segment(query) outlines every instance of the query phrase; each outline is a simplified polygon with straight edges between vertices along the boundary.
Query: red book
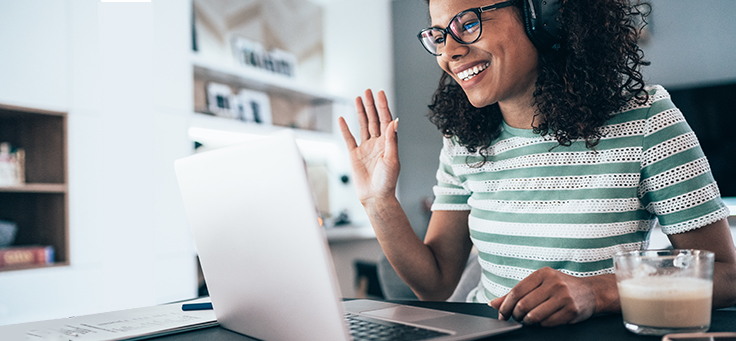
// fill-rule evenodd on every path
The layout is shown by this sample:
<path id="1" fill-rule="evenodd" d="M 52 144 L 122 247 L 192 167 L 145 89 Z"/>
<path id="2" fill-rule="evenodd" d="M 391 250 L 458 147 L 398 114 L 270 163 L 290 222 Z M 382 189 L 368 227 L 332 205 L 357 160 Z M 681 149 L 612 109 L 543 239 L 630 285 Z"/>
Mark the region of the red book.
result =
<path id="1" fill-rule="evenodd" d="M 12 267 L 36 264 L 51 264 L 54 260 L 54 250 L 52 246 L 21 246 L 19 247 L 14 247 L 0 248 L 0 268 L 7 267 Z"/>

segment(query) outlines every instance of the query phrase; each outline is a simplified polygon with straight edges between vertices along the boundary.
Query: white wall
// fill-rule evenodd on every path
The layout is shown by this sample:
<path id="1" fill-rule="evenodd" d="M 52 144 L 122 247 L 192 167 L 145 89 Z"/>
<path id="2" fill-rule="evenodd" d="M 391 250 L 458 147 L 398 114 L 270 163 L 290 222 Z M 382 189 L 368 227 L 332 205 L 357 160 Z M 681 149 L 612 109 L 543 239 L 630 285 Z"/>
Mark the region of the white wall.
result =
<path id="1" fill-rule="evenodd" d="M 318 0 L 324 4 L 324 38 L 325 60 L 325 89 L 338 96 L 352 99 L 363 94 L 364 89 L 385 90 L 391 102 L 394 94 L 393 83 L 394 78 L 391 18 L 391 0 Z"/>
<path id="2" fill-rule="evenodd" d="M 66 1 L 38 1 L 33 4 L 9 0 L 0 0 L 0 41 L 4 47 L 0 51 L 0 100 L 6 103 L 14 103 L 20 105 L 33 103 L 34 105 L 57 109 L 66 108 L 68 101 L 67 95 L 69 46 L 68 45 L 68 31 L 69 19 L 66 13 L 67 5 Z"/>
<path id="3" fill-rule="evenodd" d="M 643 45 L 646 59 L 652 62 L 651 66 L 644 68 L 644 73 L 650 83 L 659 84 L 671 89 L 686 87 L 703 86 L 736 81 L 736 39 L 734 35 L 736 28 L 736 1 L 728 0 L 700 0 L 696 1 L 676 0 L 652 0 L 652 14 L 649 27 L 651 39 L 648 44 Z"/>
<path id="4" fill-rule="evenodd" d="M 150 3 L 103 3 L 96 0 L 49 0 L 23 1 L 1 0 L 0 9 L 0 102 L 68 112 L 70 266 L 0 273 L 0 325 L 158 304 L 196 296 L 196 266 L 193 246 L 173 173 L 173 160 L 188 155 L 192 148 L 186 133 L 192 105 L 192 72 L 189 60 L 191 7 L 187 1 L 157 0 Z"/>
<path id="5" fill-rule="evenodd" d="M 172 161 L 192 152 L 187 130 L 192 110 L 192 70 L 190 62 L 190 33 L 191 1 L 155 0 L 150 3 L 102 3 L 98 0 L 0 0 L 0 103 L 68 112 L 70 220 L 70 266 L 0 273 L 0 325 L 56 318 L 151 305 L 194 297 L 196 293 L 195 253 L 173 172 Z M 325 5 L 325 89 L 335 95 L 351 98 L 361 94 L 365 88 L 384 89 L 393 97 L 393 84 L 390 17 L 390 1 L 320 0 Z M 355 36 L 355 27 L 371 27 L 370 34 Z"/>

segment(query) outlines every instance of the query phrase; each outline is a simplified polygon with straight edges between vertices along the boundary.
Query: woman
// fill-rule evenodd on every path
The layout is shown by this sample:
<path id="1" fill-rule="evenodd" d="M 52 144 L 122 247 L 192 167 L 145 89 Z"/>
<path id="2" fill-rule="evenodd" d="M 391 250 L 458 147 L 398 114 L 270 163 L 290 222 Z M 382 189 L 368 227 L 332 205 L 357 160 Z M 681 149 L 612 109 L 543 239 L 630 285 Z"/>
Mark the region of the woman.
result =
<path id="1" fill-rule="evenodd" d="M 611 260 L 614 252 L 646 248 L 649 231 L 657 220 L 675 248 L 711 250 L 716 254 L 713 307 L 736 305 L 736 254 L 726 218 L 728 214 L 696 139 L 663 87 L 645 87 L 638 67 L 644 63 L 636 41 L 638 32 L 631 15 L 634 11 L 627 0 L 566 0 L 553 10 L 553 24 L 547 23 L 545 35 L 536 35 L 542 24 L 526 22 L 525 1 L 471 0 L 429 0 L 432 27 L 418 34 L 427 51 L 435 55 L 444 73 L 432 104 L 430 118 L 444 134 L 432 215 L 424 242 L 415 235 L 394 193 L 400 167 L 397 149 L 397 119 L 393 121 L 383 91 L 374 99 L 370 90 L 356 100 L 360 125 L 360 146 L 341 118 L 340 126 L 349 151 L 356 188 L 388 260 L 406 283 L 423 300 L 446 300 L 456 287 L 473 244 L 477 247 L 483 274 L 479 287 L 470 294 L 470 300 L 487 302 L 499 311 L 499 319 L 513 318 L 524 323 L 551 326 L 582 321 L 597 313 L 621 312 Z"/>

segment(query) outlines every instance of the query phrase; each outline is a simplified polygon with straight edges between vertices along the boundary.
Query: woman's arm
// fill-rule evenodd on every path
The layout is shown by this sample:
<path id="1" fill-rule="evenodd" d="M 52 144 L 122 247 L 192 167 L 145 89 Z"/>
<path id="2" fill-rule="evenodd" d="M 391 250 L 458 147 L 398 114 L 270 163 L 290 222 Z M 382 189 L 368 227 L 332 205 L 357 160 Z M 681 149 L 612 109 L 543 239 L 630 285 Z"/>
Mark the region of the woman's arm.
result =
<path id="1" fill-rule="evenodd" d="M 387 258 L 397 273 L 408 285 L 421 300 L 444 301 L 452 295 L 463 273 L 472 245 L 469 235 L 467 223 L 469 211 L 434 211 L 423 243 L 412 229 L 408 220 L 395 197 L 393 200 L 383 200 L 373 205 L 366 206 L 369 218 L 376 232 L 377 238 Z"/>
<path id="2" fill-rule="evenodd" d="M 713 281 L 713 307 L 716 308 L 728 307 L 736 305 L 736 251 L 727 219 L 724 218 L 711 224 L 683 233 L 670 235 L 668 236 L 673 247 L 677 249 L 697 249 L 711 251 L 715 253 L 715 259 Z"/>
<path id="3" fill-rule="evenodd" d="M 620 305 L 616 280 L 614 274 L 607 274 L 588 277 L 577 277 L 565 274 L 557 270 L 546 267 L 534 272 L 515 285 L 508 294 L 491 301 L 489 305 L 499 310 L 499 319 L 507 319 L 511 317 L 526 324 L 537 324 L 547 327 L 580 322 L 595 314 L 601 313 L 620 312 Z"/>
<path id="4" fill-rule="evenodd" d="M 468 230 L 468 211 L 438 211 L 432 215 L 424 243 L 415 233 L 395 194 L 400 167 L 398 155 L 398 145 L 396 131 L 398 121 L 392 119 L 385 93 L 380 91 L 375 101 L 371 90 L 365 90 L 365 100 L 359 97 L 355 101 L 360 127 L 360 146 L 356 141 L 343 118 L 339 120 L 340 128 L 350 156 L 351 169 L 358 198 L 365 208 L 378 240 L 387 258 L 398 274 L 412 289 L 421 300 L 445 300 L 452 294 L 462 274 L 472 245 Z"/>
<path id="5" fill-rule="evenodd" d="M 490 302 L 491 306 L 499 310 L 502 320 L 512 316 L 519 321 L 531 324 L 540 324 L 544 326 L 551 326 L 582 321 L 597 313 L 621 311 L 614 274 L 579 278 L 570 276 L 549 268 L 545 268 L 537 271 L 518 283 L 508 294 Z M 714 308 L 727 307 L 736 305 L 736 251 L 726 218 L 713 223 L 684 233 L 670 235 L 669 238 L 674 248 L 681 249 L 699 249 L 715 252 L 713 304 Z"/>

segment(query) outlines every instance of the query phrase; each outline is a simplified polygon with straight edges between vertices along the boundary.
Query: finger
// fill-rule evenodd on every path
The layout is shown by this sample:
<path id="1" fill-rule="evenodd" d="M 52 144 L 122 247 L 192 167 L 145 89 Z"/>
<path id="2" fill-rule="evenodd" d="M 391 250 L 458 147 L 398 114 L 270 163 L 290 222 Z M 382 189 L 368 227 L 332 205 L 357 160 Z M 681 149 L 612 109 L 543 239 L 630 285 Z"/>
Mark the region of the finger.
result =
<path id="1" fill-rule="evenodd" d="M 534 305 L 534 307 L 524 314 L 524 318 L 518 321 L 523 321 L 524 324 L 531 325 L 537 324 L 548 323 L 550 318 L 560 311 L 563 307 L 553 300 L 548 299 L 544 301 Z"/>
<path id="2" fill-rule="evenodd" d="M 397 132 L 398 118 L 389 123 L 385 132 L 384 130 L 384 136 L 386 136 L 385 157 L 391 160 L 398 160 L 398 143 Z"/>
<path id="3" fill-rule="evenodd" d="M 543 289 L 541 286 L 535 288 L 526 294 L 516 304 L 511 314 L 516 321 L 527 321 L 527 314 L 538 308 L 550 299 L 551 292 Z M 536 322 L 537 322 L 547 317 L 549 315 L 535 316 Z M 540 312 L 536 313 L 540 315 Z"/>
<path id="4" fill-rule="evenodd" d="M 570 324 L 575 323 L 580 321 L 574 321 L 575 314 L 571 311 L 561 306 L 558 310 L 554 311 L 545 318 L 537 322 L 540 326 L 549 327 L 556 326 L 564 324 Z"/>
<path id="5" fill-rule="evenodd" d="M 380 130 L 382 135 L 385 132 L 388 126 L 392 121 L 393 119 L 388 105 L 388 101 L 385 93 L 382 89 L 378 94 L 377 106 L 380 123 Z"/>
<path id="6" fill-rule="evenodd" d="M 368 120 L 366 116 L 366 111 L 361 97 L 356 97 L 355 102 L 356 109 L 357 111 L 357 115 L 360 127 L 360 134 L 361 142 L 364 142 L 370 138 L 370 134 L 368 128 Z"/>
<path id="7" fill-rule="evenodd" d="M 381 132 L 380 127 L 380 122 L 376 108 L 375 101 L 374 97 L 371 90 L 367 89 L 364 95 L 365 99 L 364 103 L 365 107 L 365 110 L 368 122 L 368 130 L 371 137 L 379 137 Z"/>
<path id="8" fill-rule="evenodd" d="M 355 139 L 350 131 L 348 126 L 344 118 L 339 116 L 338 121 L 339 127 L 348 149 L 348 151 L 352 151 L 353 149 L 357 148 L 357 144 Z"/>
<path id="9" fill-rule="evenodd" d="M 540 277 L 535 272 L 524 279 L 517 283 L 505 297 L 504 301 L 498 309 L 500 314 L 506 317 L 512 316 L 519 322 L 525 316 L 513 313 L 517 311 L 517 305 L 521 299 L 538 287 L 542 282 Z M 526 314 L 526 311 L 522 312 Z"/>

